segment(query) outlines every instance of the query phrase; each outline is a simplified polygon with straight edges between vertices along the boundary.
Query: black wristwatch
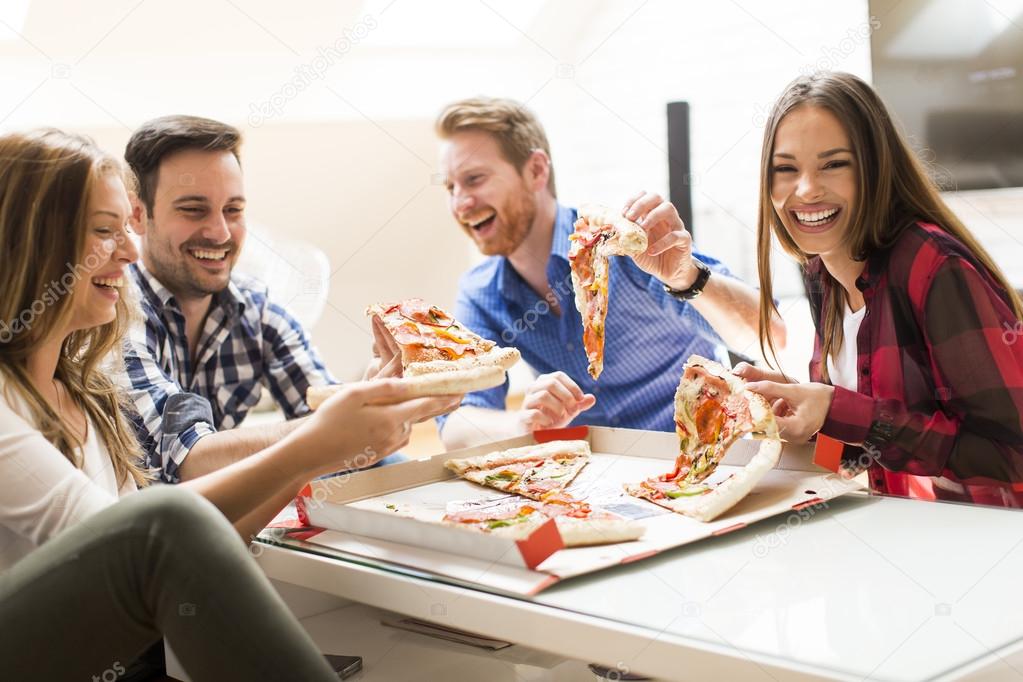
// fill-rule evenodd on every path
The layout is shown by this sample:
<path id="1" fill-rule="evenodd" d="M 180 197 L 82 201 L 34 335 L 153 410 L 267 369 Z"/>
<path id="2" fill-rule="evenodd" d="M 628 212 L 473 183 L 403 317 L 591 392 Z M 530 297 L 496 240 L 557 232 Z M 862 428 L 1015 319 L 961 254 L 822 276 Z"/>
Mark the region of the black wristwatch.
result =
<path id="1" fill-rule="evenodd" d="M 712 271 L 708 266 L 697 259 L 693 258 L 693 264 L 698 269 L 698 274 L 696 279 L 691 286 L 684 290 L 675 290 L 665 284 L 664 287 L 665 292 L 674 298 L 681 301 L 688 301 L 697 297 L 702 293 L 711 275 Z"/>

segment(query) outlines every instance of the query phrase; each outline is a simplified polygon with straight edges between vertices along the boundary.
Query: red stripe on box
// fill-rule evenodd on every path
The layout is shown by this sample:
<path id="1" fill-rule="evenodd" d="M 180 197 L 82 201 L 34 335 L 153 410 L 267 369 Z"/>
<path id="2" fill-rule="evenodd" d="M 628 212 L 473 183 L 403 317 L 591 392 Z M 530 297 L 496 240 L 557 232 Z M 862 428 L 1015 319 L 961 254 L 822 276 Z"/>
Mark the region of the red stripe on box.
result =
<path id="1" fill-rule="evenodd" d="M 537 529 L 527 539 L 515 541 L 520 553 L 527 567 L 533 569 L 554 553 L 564 547 L 564 543 L 558 531 L 555 519 L 551 518 Z"/>
<path id="2" fill-rule="evenodd" d="M 826 501 L 819 497 L 816 497 L 809 500 L 796 504 L 792 506 L 792 510 L 797 511 L 802 509 L 820 504 L 822 504 Z"/>
<path id="3" fill-rule="evenodd" d="M 822 434 L 818 433 L 814 452 L 813 461 L 816 465 L 834 472 L 838 472 L 841 464 L 841 460 L 844 444 L 839 441 Z"/>
<path id="4" fill-rule="evenodd" d="M 588 427 L 584 425 L 575 427 L 555 429 L 538 430 L 533 432 L 533 436 L 537 443 L 542 443 L 559 440 L 585 440 L 588 435 Z"/>
<path id="5" fill-rule="evenodd" d="M 739 530 L 746 527 L 748 524 L 741 522 L 731 526 L 716 530 L 711 533 L 711 535 L 716 536 L 724 535 L 733 531 Z"/>
<path id="6" fill-rule="evenodd" d="M 299 521 L 305 526 L 311 526 L 304 502 L 306 496 L 298 496 L 295 501 Z"/>
<path id="7" fill-rule="evenodd" d="M 307 484 L 299 491 L 298 496 L 301 497 L 312 497 L 312 491 L 311 484 Z"/>
<path id="8" fill-rule="evenodd" d="M 620 564 L 627 564 L 642 560 L 656 555 L 658 554 L 660 550 L 653 550 L 651 551 L 645 552 L 634 555 L 627 556 L 620 561 Z"/>
<path id="9" fill-rule="evenodd" d="M 527 596 L 533 596 L 553 585 L 560 581 L 561 577 L 554 575 L 550 575 L 527 592 Z"/>

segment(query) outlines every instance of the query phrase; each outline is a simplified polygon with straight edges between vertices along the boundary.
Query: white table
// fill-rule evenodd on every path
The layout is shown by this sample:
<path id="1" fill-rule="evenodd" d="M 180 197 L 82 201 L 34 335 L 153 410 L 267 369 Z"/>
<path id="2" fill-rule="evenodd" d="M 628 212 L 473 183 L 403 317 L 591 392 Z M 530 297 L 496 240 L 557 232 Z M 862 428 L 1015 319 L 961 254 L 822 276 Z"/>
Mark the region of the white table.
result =
<path id="1" fill-rule="evenodd" d="M 580 661 L 593 661 L 668 680 L 924 679 L 1023 680 L 1023 512 L 850 494 L 827 505 L 773 518 L 736 532 L 629 565 L 564 582 L 529 600 L 501 596 L 358 558 L 330 556 L 331 550 L 268 545 L 253 552 L 270 578 L 364 604 L 503 639 Z M 377 611 L 365 609 L 314 618 L 352 622 L 359 613 L 374 623 Z M 402 668 L 400 657 L 387 661 L 391 669 Z"/>

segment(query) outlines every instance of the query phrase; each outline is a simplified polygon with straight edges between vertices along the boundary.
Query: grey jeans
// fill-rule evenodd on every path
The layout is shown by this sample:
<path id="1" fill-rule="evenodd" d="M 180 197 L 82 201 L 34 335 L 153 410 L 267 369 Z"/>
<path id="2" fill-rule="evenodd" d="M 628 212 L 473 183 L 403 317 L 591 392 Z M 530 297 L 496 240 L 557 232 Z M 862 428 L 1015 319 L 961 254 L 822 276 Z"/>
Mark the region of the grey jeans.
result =
<path id="1" fill-rule="evenodd" d="M 129 496 L 77 526 L 64 531 L 0 575 L 0 678 L 15 680 L 116 680 L 135 657 L 164 636 L 193 680 L 287 680 L 334 681 L 338 679 L 256 565 L 236 531 L 209 501 L 182 488 L 158 485 Z"/>

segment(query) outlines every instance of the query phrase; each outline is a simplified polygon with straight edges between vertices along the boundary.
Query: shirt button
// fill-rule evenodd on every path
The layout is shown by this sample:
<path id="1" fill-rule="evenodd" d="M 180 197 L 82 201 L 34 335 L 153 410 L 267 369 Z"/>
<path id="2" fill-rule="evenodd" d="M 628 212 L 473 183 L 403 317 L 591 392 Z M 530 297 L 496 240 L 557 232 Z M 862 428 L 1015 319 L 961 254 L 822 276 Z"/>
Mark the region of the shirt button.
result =
<path id="1" fill-rule="evenodd" d="M 574 349 L 574 345 L 571 343 L 567 343 L 566 346 L 565 345 L 567 351 L 573 351 Z"/>
<path id="2" fill-rule="evenodd" d="M 861 374 L 865 376 L 869 375 L 870 372 L 869 365 L 864 365 L 861 369 Z"/>

